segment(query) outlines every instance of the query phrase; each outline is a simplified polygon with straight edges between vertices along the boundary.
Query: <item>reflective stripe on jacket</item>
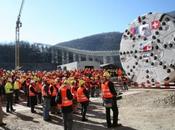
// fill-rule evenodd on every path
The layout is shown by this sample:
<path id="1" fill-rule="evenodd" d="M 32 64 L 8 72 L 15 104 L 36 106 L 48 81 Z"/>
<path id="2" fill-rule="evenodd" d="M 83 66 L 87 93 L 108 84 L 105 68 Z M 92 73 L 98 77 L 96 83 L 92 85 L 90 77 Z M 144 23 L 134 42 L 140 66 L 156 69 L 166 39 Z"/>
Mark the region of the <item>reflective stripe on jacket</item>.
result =
<path id="1" fill-rule="evenodd" d="M 67 89 L 69 88 L 65 87 L 61 87 L 60 89 L 62 101 L 61 106 L 64 107 L 71 106 L 73 104 L 72 100 L 69 100 L 67 96 Z"/>
<path id="2" fill-rule="evenodd" d="M 80 86 L 77 90 L 77 101 L 81 103 L 81 102 L 85 102 L 90 100 L 86 97 L 86 96 L 83 91 L 85 88 L 81 87 Z"/>
<path id="3" fill-rule="evenodd" d="M 101 85 L 102 97 L 105 98 L 112 98 L 113 96 L 113 95 L 110 91 L 108 84 L 109 82 L 108 81 L 106 82 Z"/>

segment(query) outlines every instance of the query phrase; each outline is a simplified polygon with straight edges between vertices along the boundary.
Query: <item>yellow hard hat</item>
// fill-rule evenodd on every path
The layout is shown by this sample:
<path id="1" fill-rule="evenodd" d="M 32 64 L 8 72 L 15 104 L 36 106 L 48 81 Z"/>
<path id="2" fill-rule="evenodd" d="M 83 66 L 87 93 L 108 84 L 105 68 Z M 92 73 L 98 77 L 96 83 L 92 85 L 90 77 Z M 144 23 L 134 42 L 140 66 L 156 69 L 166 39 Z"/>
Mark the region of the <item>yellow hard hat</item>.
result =
<path id="1" fill-rule="evenodd" d="M 77 82 L 75 80 L 71 80 L 70 83 L 71 85 Z"/>
<path id="2" fill-rule="evenodd" d="M 104 71 L 103 77 L 109 78 L 110 77 L 110 73 L 106 71 L 105 73 Z"/>
<path id="3" fill-rule="evenodd" d="M 85 81 L 83 80 L 79 80 L 79 87 L 81 87 L 84 83 L 85 85 Z"/>
<path id="4" fill-rule="evenodd" d="M 63 84 L 69 84 L 68 80 L 64 80 Z"/>

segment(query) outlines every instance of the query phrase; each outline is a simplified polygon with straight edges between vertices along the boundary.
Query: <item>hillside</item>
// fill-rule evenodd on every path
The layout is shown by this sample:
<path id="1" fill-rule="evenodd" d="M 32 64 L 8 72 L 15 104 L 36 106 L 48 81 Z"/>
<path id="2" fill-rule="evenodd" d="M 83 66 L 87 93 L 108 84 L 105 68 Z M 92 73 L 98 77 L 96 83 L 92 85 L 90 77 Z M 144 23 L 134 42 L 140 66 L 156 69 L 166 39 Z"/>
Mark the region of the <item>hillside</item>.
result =
<path id="1" fill-rule="evenodd" d="M 175 18 L 175 11 L 170 11 L 172 12 L 168 12 L 167 14 Z"/>
<path id="2" fill-rule="evenodd" d="M 122 34 L 123 33 L 115 32 L 111 32 L 107 33 L 103 33 L 90 36 L 79 39 L 77 39 L 70 41 L 59 43 L 55 45 L 58 46 L 65 46 L 78 49 L 83 50 L 99 51 L 110 50 L 119 50 L 120 46 L 120 42 Z"/>

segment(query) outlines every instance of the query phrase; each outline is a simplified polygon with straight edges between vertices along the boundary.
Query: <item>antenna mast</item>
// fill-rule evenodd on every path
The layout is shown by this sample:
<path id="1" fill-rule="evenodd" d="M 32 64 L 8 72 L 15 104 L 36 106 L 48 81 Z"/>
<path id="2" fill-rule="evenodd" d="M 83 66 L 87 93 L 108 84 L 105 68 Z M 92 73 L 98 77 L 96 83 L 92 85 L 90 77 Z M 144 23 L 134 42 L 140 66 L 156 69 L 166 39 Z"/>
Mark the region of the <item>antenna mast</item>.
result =
<path id="1" fill-rule="evenodd" d="M 22 24 L 20 20 L 21 14 L 23 8 L 24 0 L 22 0 L 21 6 L 19 12 L 16 23 L 16 32 L 15 37 L 16 41 L 15 48 L 15 69 L 18 69 L 20 66 L 20 61 L 19 56 L 20 58 L 19 54 L 20 56 L 19 52 L 19 48 L 20 36 L 20 29 L 22 26 Z"/>

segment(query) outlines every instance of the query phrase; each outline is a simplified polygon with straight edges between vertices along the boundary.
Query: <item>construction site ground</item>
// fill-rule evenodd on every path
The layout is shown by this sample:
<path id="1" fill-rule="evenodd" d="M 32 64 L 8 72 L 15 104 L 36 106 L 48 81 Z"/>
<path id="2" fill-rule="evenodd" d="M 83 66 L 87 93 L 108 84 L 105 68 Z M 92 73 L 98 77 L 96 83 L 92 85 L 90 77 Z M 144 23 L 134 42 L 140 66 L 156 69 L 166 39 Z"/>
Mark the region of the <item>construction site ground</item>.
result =
<path id="1" fill-rule="evenodd" d="M 156 89 L 131 89 L 123 92 L 123 98 L 118 101 L 119 113 L 119 121 L 122 125 L 121 127 L 113 128 L 109 129 L 122 130 L 175 130 L 175 94 L 174 90 Z M 36 109 L 37 113 L 34 114 L 30 112 L 30 108 L 26 106 L 26 102 L 22 102 L 13 106 L 17 110 L 12 113 L 5 113 L 4 122 L 8 124 L 4 127 L 0 127 L 0 130 L 58 130 L 64 130 L 63 126 L 62 115 L 55 115 L 51 114 L 52 121 L 48 122 L 44 121 L 42 117 L 42 106 L 37 104 Z M 74 114 L 73 130 L 107 130 L 106 126 L 105 115 L 105 109 L 102 105 L 102 101 L 100 97 L 92 98 L 88 109 L 87 117 L 89 122 L 81 122 L 81 114 Z M 3 107 L 4 113 L 5 111 L 5 107 Z"/>

